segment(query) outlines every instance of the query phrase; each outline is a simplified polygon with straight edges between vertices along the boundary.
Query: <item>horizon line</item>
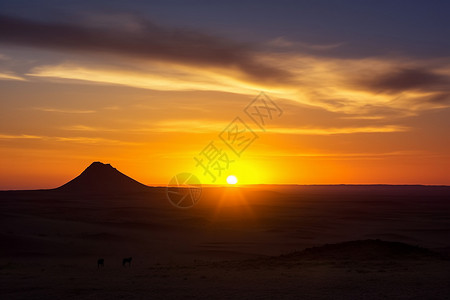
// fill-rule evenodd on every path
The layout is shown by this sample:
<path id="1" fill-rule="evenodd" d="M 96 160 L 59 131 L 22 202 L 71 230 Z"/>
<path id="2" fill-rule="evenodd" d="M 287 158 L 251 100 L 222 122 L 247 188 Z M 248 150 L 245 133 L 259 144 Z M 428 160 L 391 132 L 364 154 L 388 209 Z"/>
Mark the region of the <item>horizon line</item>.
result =
<path id="1" fill-rule="evenodd" d="M 235 185 L 225 184 L 201 184 L 201 187 L 212 188 L 240 188 L 260 186 L 273 186 L 284 187 L 288 186 L 291 187 L 300 187 L 313 186 L 320 187 L 331 186 L 335 187 L 344 186 L 362 187 L 367 186 L 374 186 L 411 187 L 450 187 L 450 184 L 399 184 L 377 183 L 356 184 L 350 183 L 346 183 L 344 184 L 239 184 Z M 48 188 L 26 189 L 0 189 L 0 192 L 29 191 L 54 191 L 61 187 L 57 187 L 55 188 Z M 166 188 L 169 186 L 166 184 L 162 185 L 156 184 L 149 185 L 143 184 L 145 186 L 149 188 Z"/>

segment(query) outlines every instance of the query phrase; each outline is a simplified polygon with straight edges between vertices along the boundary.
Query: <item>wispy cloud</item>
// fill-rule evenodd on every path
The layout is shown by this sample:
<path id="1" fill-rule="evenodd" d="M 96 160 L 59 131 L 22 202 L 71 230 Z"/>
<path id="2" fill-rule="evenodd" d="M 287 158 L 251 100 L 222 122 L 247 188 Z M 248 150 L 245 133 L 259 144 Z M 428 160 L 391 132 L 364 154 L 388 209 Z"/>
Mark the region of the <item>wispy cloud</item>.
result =
<path id="1" fill-rule="evenodd" d="M 9 73 L 0 73 L 0 80 L 11 80 L 26 81 L 26 79 L 17 75 L 16 75 Z"/>
<path id="2" fill-rule="evenodd" d="M 87 110 L 69 109 L 54 108 L 46 107 L 35 107 L 34 109 L 39 111 L 48 112 L 62 113 L 75 114 L 89 114 L 97 112 L 94 110 Z"/>
<path id="3" fill-rule="evenodd" d="M 351 116 L 344 116 L 340 117 L 340 119 L 353 120 L 381 120 L 386 118 L 385 116 L 379 115 L 355 115 Z"/>
<path id="4" fill-rule="evenodd" d="M 325 51 L 335 49 L 343 45 L 344 43 L 322 44 L 314 44 L 295 41 L 290 40 L 285 37 L 281 36 L 274 39 L 268 42 L 268 46 L 285 49 L 294 50 L 301 50 L 308 49 L 306 50 Z"/>
<path id="5" fill-rule="evenodd" d="M 17 135 L 5 134 L 0 134 L 0 139 L 6 139 L 4 140 L 11 139 L 42 139 L 42 137 L 40 136 L 33 135 L 21 134 Z"/>
<path id="6" fill-rule="evenodd" d="M 323 51 L 340 47 L 341 43 L 325 45 L 315 45 L 279 38 L 268 44 L 276 47 L 291 47 L 290 51 L 278 51 L 263 44 L 252 46 L 195 31 L 162 27 L 145 20 L 130 16 L 124 28 L 62 23 L 46 23 L 3 16 L 0 22 L 0 43 L 5 43 L 95 54 L 100 53 L 109 53 L 117 56 L 102 55 L 94 64 L 91 60 L 68 60 L 64 62 L 34 66 L 25 74 L 31 77 L 50 80 L 61 79 L 71 81 L 124 86 L 163 91 L 215 91 L 251 95 L 264 90 L 274 97 L 322 108 L 326 110 L 349 115 L 348 119 L 374 119 L 374 115 L 381 119 L 394 116 L 407 116 L 416 115 L 424 110 L 439 109 L 450 106 L 450 59 L 445 57 L 434 59 L 409 58 L 405 56 L 389 57 L 347 58 L 314 55 L 304 49 Z"/>
<path id="7" fill-rule="evenodd" d="M 197 133 L 220 132 L 226 127 L 228 123 L 224 122 L 198 120 L 192 119 L 187 120 L 164 120 L 150 123 L 146 122 L 129 123 L 126 128 L 112 128 L 96 126 L 76 125 L 65 126 L 60 129 L 69 131 L 90 132 L 113 132 L 140 133 L 165 132 L 182 132 Z"/>
<path id="8" fill-rule="evenodd" d="M 279 152 L 273 151 L 269 154 L 263 154 L 263 156 L 284 157 L 300 157 L 323 158 L 334 158 L 345 159 L 347 158 L 352 159 L 356 159 L 379 158 L 400 156 L 404 157 L 405 156 L 433 156 L 436 154 L 422 151 L 406 150 L 399 150 L 401 151 L 383 152 L 361 152 L 353 153 L 355 152 L 341 153 L 332 152 L 326 153 L 320 152 L 316 153 L 300 152 Z"/>
<path id="9" fill-rule="evenodd" d="M 72 131 L 85 131 L 90 132 L 107 131 L 113 131 L 115 130 L 101 127 L 96 127 L 84 125 L 73 125 L 69 126 L 65 126 L 60 129 Z"/>
<path id="10" fill-rule="evenodd" d="M 79 80 L 101 84 L 118 85 L 147 89 L 165 91 L 222 91 L 253 95 L 255 91 L 263 88 L 263 84 L 251 83 L 239 80 L 230 75 L 218 73 L 203 69 L 198 69 L 160 63 L 150 72 L 126 69 L 115 69 L 102 66 L 89 66 L 70 64 L 62 64 L 54 66 L 42 66 L 34 68 L 27 76 L 46 78 L 59 78 L 73 80 Z"/>
<path id="11" fill-rule="evenodd" d="M 220 122 L 211 120 L 209 121 L 199 120 L 195 120 L 191 119 L 187 120 L 168 120 L 157 122 L 153 130 L 161 132 L 190 132 L 195 133 L 216 132 L 220 132 L 224 130 L 228 124 L 227 122 Z"/>
<path id="12" fill-rule="evenodd" d="M 131 142 L 119 140 L 102 138 L 96 137 L 49 137 L 46 139 L 54 140 L 60 142 L 71 142 L 87 144 L 94 144 L 113 145 L 142 145 L 142 143 L 135 142 Z"/>
<path id="13" fill-rule="evenodd" d="M 355 127 L 331 128 L 270 128 L 270 132 L 288 134 L 313 135 L 330 135 L 343 134 L 366 133 L 378 133 L 401 132 L 408 131 L 411 129 L 405 126 L 391 125 L 385 125 L 383 126 L 377 126 Z"/>
<path id="14" fill-rule="evenodd" d="M 343 127 L 325 127 L 319 128 L 303 127 L 277 127 L 271 126 L 267 128 L 268 132 L 273 133 L 287 134 L 304 135 L 330 135 L 343 134 L 366 133 L 379 133 L 402 132 L 408 131 L 412 128 L 406 126 L 392 125 L 380 125 L 378 126 Z M 174 132 L 196 132 L 198 133 L 215 131 L 220 132 L 224 130 L 228 124 L 227 122 L 223 122 L 211 121 L 207 122 L 199 120 L 168 120 L 159 122 L 154 125 L 153 131 Z"/>
<path id="15" fill-rule="evenodd" d="M 73 137 L 67 136 L 68 137 L 54 136 L 35 135 L 19 134 L 0 134 L 0 139 L 5 140 L 15 140 L 30 139 L 47 141 L 66 142 L 71 142 L 85 144 L 90 144 L 113 145 L 141 145 L 141 143 L 136 142 L 132 142 L 114 139 L 110 139 L 99 137 L 87 137 L 77 136 Z"/>
<path id="16" fill-rule="evenodd" d="M 439 67 L 429 67 L 427 71 L 420 71 L 420 65 L 426 65 L 426 62 L 397 61 L 385 58 L 360 59 L 356 60 L 312 57 L 298 53 L 294 55 L 272 55 L 260 56 L 271 64 L 278 65 L 289 70 L 293 76 L 290 84 L 272 85 L 262 82 L 241 80 L 226 71 L 189 67 L 166 63 L 151 65 L 150 71 L 136 70 L 134 66 L 113 69 L 105 66 L 68 63 L 36 67 L 26 75 L 43 78 L 58 78 L 114 85 L 121 85 L 139 88 L 166 91 L 217 91 L 253 95 L 258 91 L 267 91 L 272 97 L 287 99 L 299 103 L 323 108 L 329 111 L 350 114 L 349 118 L 359 119 L 390 117 L 394 115 L 401 116 L 414 115 L 423 110 L 450 107 L 450 87 L 446 84 L 450 77 L 450 63 L 442 61 Z"/>
<path id="17" fill-rule="evenodd" d="M 178 119 L 180 120 L 164 120 L 141 126 L 133 126 L 141 123 L 131 124 L 125 129 L 111 128 L 94 126 L 80 125 L 74 125 L 62 127 L 61 129 L 70 131 L 91 132 L 119 132 L 138 133 L 161 132 L 176 132 L 197 133 L 220 132 L 224 130 L 229 123 L 212 120 Z M 367 133 L 379 133 L 402 132 L 411 130 L 411 127 L 396 125 L 380 125 L 376 126 L 342 127 L 272 127 L 266 129 L 271 133 L 305 135 L 331 135 L 344 134 Z"/>

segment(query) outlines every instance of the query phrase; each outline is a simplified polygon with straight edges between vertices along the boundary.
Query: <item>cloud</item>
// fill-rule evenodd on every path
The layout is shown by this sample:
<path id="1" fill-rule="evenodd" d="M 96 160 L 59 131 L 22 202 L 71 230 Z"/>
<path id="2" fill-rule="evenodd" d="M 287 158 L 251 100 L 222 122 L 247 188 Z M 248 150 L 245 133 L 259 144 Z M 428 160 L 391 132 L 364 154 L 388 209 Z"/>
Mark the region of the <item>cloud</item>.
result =
<path id="1" fill-rule="evenodd" d="M 383 117 L 416 115 L 420 111 L 447 107 L 446 99 L 450 91 L 450 58 L 442 58 L 430 60 L 424 59 L 414 59 L 406 57 L 375 57 L 359 59 L 348 59 L 325 57 L 321 57 L 299 53 L 268 54 L 266 63 L 272 63 L 289 71 L 293 77 L 297 88 L 291 85 L 291 89 L 285 88 L 286 93 L 274 96 L 284 98 L 323 108 L 330 111 L 354 115 L 352 117 L 377 115 Z"/>
<path id="2" fill-rule="evenodd" d="M 34 68 L 26 75 L 28 76 L 44 78 L 56 78 L 90 82 L 95 83 L 113 85 L 119 85 L 147 89 L 166 91 L 180 91 L 193 90 L 216 91 L 223 91 L 253 95 L 262 85 L 253 84 L 238 80 L 230 76 L 205 70 L 170 65 L 166 64 L 155 66 L 149 71 L 142 71 L 123 68 L 122 69 L 105 66 L 92 65 L 79 65 L 71 63 L 63 63 L 63 64 L 52 66 L 42 66 Z"/>
<path id="3" fill-rule="evenodd" d="M 31 135 L 22 134 L 16 135 L 4 134 L 0 134 L 0 139 L 6 139 L 4 140 L 13 139 L 39 139 L 43 138 L 41 136 Z"/>
<path id="4" fill-rule="evenodd" d="M 206 120 L 184 119 L 177 120 L 166 120 L 155 123 L 154 131 L 163 132 L 183 132 L 200 133 L 215 132 L 213 131 L 219 132 L 223 131 L 227 126 L 230 122 L 221 122 L 212 120 L 204 121 Z"/>
<path id="5" fill-rule="evenodd" d="M 48 141 L 65 142 L 71 142 L 85 144 L 115 145 L 119 146 L 122 145 L 126 146 L 129 145 L 142 145 L 141 143 L 124 141 L 120 140 L 103 138 L 99 137 L 71 137 L 49 136 L 38 135 L 16 134 L 0 134 L 0 140 L 17 140 L 28 139 Z"/>
<path id="6" fill-rule="evenodd" d="M 84 25 L 73 23 L 47 23 L 8 17 L 0 18 L 0 42 L 11 44 L 62 50 L 67 56 L 62 61 L 32 65 L 25 74 L 28 80 L 42 80 L 109 85 L 116 85 L 162 91 L 205 91 L 222 92 L 253 96 L 260 91 L 265 91 L 274 98 L 293 101 L 298 105 L 307 105 L 321 108 L 331 112 L 348 115 L 348 120 L 369 120 L 394 118 L 417 115 L 424 110 L 444 108 L 450 106 L 450 59 L 445 57 L 430 59 L 409 58 L 405 55 L 392 57 L 343 58 L 317 55 L 317 52 L 340 47 L 341 43 L 326 45 L 311 45 L 279 38 L 258 48 L 194 31 L 167 28 L 127 15 L 125 27 L 111 26 L 110 22 L 99 26 L 89 22 Z M 91 53 L 118 54 L 96 56 L 95 61 L 89 55 L 69 57 L 68 51 Z M 280 52 L 277 48 L 288 47 L 289 51 Z M 317 50 L 314 55 L 310 49 Z"/>
<path id="7" fill-rule="evenodd" d="M 351 120 L 381 120 L 385 118 L 385 116 L 379 115 L 362 115 L 360 116 L 344 116 L 340 117 L 340 119 Z"/>
<path id="8" fill-rule="evenodd" d="M 384 125 L 382 126 L 374 126 L 352 127 L 347 127 L 315 128 L 271 128 L 267 130 L 273 133 L 291 134 L 310 135 L 331 135 L 342 134 L 365 133 L 379 133 L 400 132 L 409 131 L 410 129 L 409 127 L 396 125 Z"/>
<path id="9" fill-rule="evenodd" d="M 359 83 L 368 89 L 377 93 L 385 93 L 398 96 L 394 100 L 417 110 L 426 109 L 427 107 L 436 108 L 446 107 L 450 98 L 450 74 L 447 69 L 441 70 L 438 68 L 425 68 L 421 66 L 416 67 L 398 68 L 394 68 L 382 74 L 376 74 L 372 77 L 359 81 Z"/>
<path id="10" fill-rule="evenodd" d="M 450 65 L 443 59 L 440 68 L 435 70 L 430 68 L 427 72 L 410 70 L 422 70 L 419 65 L 427 64 L 427 61 L 404 62 L 385 58 L 375 58 L 358 60 L 323 58 L 297 53 L 295 54 L 267 54 L 259 57 L 269 65 L 277 65 L 288 70 L 292 75 L 292 82 L 284 85 L 273 85 L 261 82 L 243 80 L 221 70 L 212 70 L 167 63 L 146 64 L 144 69 L 137 69 L 133 63 L 128 66 L 117 67 L 81 62 L 39 66 L 32 69 L 26 76 L 53 79 L 61 79 L 111 85 L 118 85 L 162 91 L 218 91 L 253 96 L 260 91 L 265 91 L 274 98 L 290 100 L 298 104 L 304 104 L 325 109 L 332 112 L 348 114 L 350 119 L 376 119 L 396 117 L 412 116 L 423 110 L 448 107 L 448 87 L 445 83 L 450 77 Z"/>
<path id="11" fill-rule="evenodd" d="M 369 158 L 377 159 L 387 157 L 403 156 L 401 157 L 410 156 L 416 156 L 414 157 L 423 156 L 430 156 L 435 154 L 422 151 L 410 150 L 400 150 L 402 151 L 382 152 L 363 152 L 355 153 L 351 152 L 345 153 L 334 153 L 336 152 L 328 153 L 310 153 L 304 152 L 300 153 L 292 152 L 294 153 L 286 152 L 279 152 L 275 151 L 270 153 L 270 155 L 266 155 L 264 156 L 285 157 L 301 157 L 322 158 L 326 158 L 349 159 L 353 160 L 356 159 L 371 159 Z"/>
<path id="12" fill-rule="evenodd" d="M 190 119 L 188 120 L 166 120 L 148 123 L 149 122 L 138 122 L 126 128 L 112 128 L 95 126 L 79 125 L 64 126 L 60 128 L 67 131 L 90 132 L 124 132 L 129 134 L 132 133 L 144 133 L 165 132 L 208 133 L 214 131 L 220 132 L 229 124 L 225 122 L 219 122 L 212 120 L 207 121 L 201 120 Z"/>
<path id="13" fill-rule="evenodd" d="M 315 44 L 293 41 L 287 39 L 287 38 L 283 37 L 279 37 L 272 40 L 267 43 L 268 46 L 283 49 L 295 50 L 294 49 L 300 50 L 304 50 L 325 51 L 335 49 L 343 45 L 344 43 L 322 44 Z"/>
<path id="14" fill-rule="evenodd" d="M 86 144 L 93 144 L 114 145 L 125 145 L 123 146 L 132 145 L 142 145 L 142 143 L 134 142 L 129 142 L 120 140 L 110 139 L 95 137 L 50 137 L 46 139 L 54 140 L 60 142 L 72 142 Z"/>
<path id="15" fill-rule="evenodd" d="M 0 80 L 12 80 L 25 81 L 26 79 L 22 77 L 8 73 L 0 73 Z"/>
<path id="16" fill-rule="evenodd" d="M 87 114 L 94 113 L 97 111 L 93 110 L 87 110 L 69 109 L 52 108 L 46 107 L 36 107 L 35 110 L 37 110 L 45 112 L 65 113 L 74 114 Z"/>
<path id="17" fill-rule="evenodd" d="M 399 69 L 394 69 L 384 74 L 379 75 L 369 79 L 365 83 L 368 88 L 372 90 L 384 92 L 395 92 L 411 90 L 439 90 L 443 88 L 447 89 L 450 82 L 449 77 L 445 75 L 439 74 L 431 70 L 420 68 L 403 68 Z"/>
<path id="18" fill-rule="evenodd" d="M 69 126 L 65 126 L 60 129 L 71 131 L 81 131 L 90 132 L 109 131 L 115 131 L 114 129 L 110 129 L 102 127 L 96 127 L 84 125 L 73 125 Z"/>
<path id="19" fill-rule="evenodd" d="M 223 122 L 212 120 L 179 119 L 177 120 L 164 120 L 151 123 L 144 127 L 128 127 L 124 129 L 111 128 L 82 125 L 75 125 L 62 127 L 61 129 L 70 131 L 93 132 L 118 132 L 137 133 L 160 132 L 175 132 L 198 133 L 221 132 L 226 128 L 229 122 Z M 379 125 L 377 126 L 364 126 L 342 127 L 274 127 L 266 128 L 269 133 L 304 135 L 332 135 L 343 134 L 366 133 L 379 133 L 402 132 L 409 131 L 411 127 L 396 125 Z"/>
<path id="20" fill-rule="evenodd" d="M 430 98 L 429 101 L 429 102 L 433 103 L 442 104 L 448 104 L 449 101 L 450 103 L 450 93 L 442 93 Z"/>
<path id="21" fill-rule="evenodd" d="M 81 51 L 99 53 L 117 54 L 130 57 L 180 63 L 205 67 L 234 69 L 240 71 L 243 76 L 254 80 L 271 81 L 286 81 L 291 75 L 285 70 L 261 63 L 255 59 L 254 51 L 251 47 L 225 39 L 185 29 L 174 29 L 162 27 L 143 19 L 136 19 L 136 26 L 121 28 L 106 28 L 67 23 L 57 23 L 43 22 L 12 17 L 3 15 L 0 19 L 0 43 L 62 50 L 67 51 Z"/>
<path id="22" fill-rule="evenodd" d="M 0 80 L 11 80 L 26 81 L 26 79 L 16 74 L 14 73 L 16 72 L 11 71 L 11 64 L 12 58 L 4 54 L 0 53 Z"/>

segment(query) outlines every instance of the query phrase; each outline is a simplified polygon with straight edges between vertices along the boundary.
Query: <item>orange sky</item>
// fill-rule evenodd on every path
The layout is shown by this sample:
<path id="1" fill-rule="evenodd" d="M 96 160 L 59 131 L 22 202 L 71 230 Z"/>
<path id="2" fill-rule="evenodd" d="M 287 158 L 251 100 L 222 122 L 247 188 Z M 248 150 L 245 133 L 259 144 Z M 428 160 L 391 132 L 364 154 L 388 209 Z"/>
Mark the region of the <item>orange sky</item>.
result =
<path id="1" fill-rule="evenodd" d="M 310 54 L 296 48 L 289 51 L 277 51 L 275 47 L 284 47 L 287 42 L 283 37 L 269 41 L 267 51 L 242 50 L 230 41 L 219 43 L 209 36 L 204 47 L 223 49 L 210 57 L 206 55 L 137 55 L 129 49 L 70 49 L 52 45 L 9 45 L 0 47 L 0 80 L 1 100 L 0 123 L 0 189 L 55 188 L 76 176 L 93 161 L 109 163 L 124 173 L 145 184 L 165 184 L 177 173 L 192 172 L 200 177 L 202 183 L 225 183 L 226 175 L 235 174 L 241 184 L 450 184 L 450 141 L 448 133 L 450 126 L 450 111 L 448 102 L 442 101 L 450 74 L 450 61 L 445 58 L 413 58 L 403 54 L 343 58 Z M 221 140 L 219 134 L 237 117 L 241 117 L 258 137 L 238 158 Z M 194 159 L 213 140 L 234 162 L 214 181 L 197 167 Z M 268 119 L 264 132 L 243 111 L 262 91 L 282 109 L 282 115 Z"/>
<path id="2" fill-rule="evenodd" d="M 192 172 L 200 177 L 203 183 L 213 183 L 210 176 L 202 176 L 202 169 L 196 166 L 194 159 L 212 140 L 235 161 L 214 183 L 224 183 L 227 174 L 235 174 L 241 183 L 335 184 L 343 183 L 438 184 L 450 184 L 448 151 L 450 142 L 445 137 L 445 110 L 431 110 L 417 115 L 364 120 L 344 113 L 329 111 L 276 97 L 271 97 L 283 110 L 283 115 L 270 121 L 265 132 L 258 129 L 244 113 L 244 109 L 256 96 L 217 92 L 193 91 L 158 92 L 127 87 L 54 82 L 3 82 L 3 93 L 16 100 L 2 112 L 2 128 L 8 132 L 1 135 L 1 188 L 49 188 L 59 186 L 78 174 L 94 160 L 110 163 L 121 171 L 146 184 L 165 184 L 174 175 L 181 172 Z M 220 139 L 219 134 L 238 115 L 257 133 L 258 137 L 238 158 Z M 28 97 L 39 97 L 36 106 L 29 107 Z"/>

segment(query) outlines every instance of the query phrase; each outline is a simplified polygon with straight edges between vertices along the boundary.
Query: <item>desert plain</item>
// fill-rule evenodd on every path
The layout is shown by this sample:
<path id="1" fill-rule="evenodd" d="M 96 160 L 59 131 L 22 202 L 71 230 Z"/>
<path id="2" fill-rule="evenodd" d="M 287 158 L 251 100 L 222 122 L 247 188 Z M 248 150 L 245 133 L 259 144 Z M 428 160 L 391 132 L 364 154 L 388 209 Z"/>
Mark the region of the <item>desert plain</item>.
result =
<path id="1" fill-rule="evenodd" d="M 338 186 L 254 185 L 222 187 L 203 186 L 201 199 L 192 209 L 175 208 L 168 200 L 166 187 L 149 187 L 135 192 L 129 191 L 60 189 L 31 191 L 0 191 L 0 236 L 2 243 L 0 254 L 0 291 L 2 299 L 297 299 L 448 299 L 450 295 L 450 264 L 448 258 L 450 247 L 450 186 L 395 186 L 383 185 L 361 186 L 344 185 Z M 124 257 L 132 257 L 131 265 L 122 266 Z M 104 266 L 96 265 L 99 258 L 104 258 Z"/>

